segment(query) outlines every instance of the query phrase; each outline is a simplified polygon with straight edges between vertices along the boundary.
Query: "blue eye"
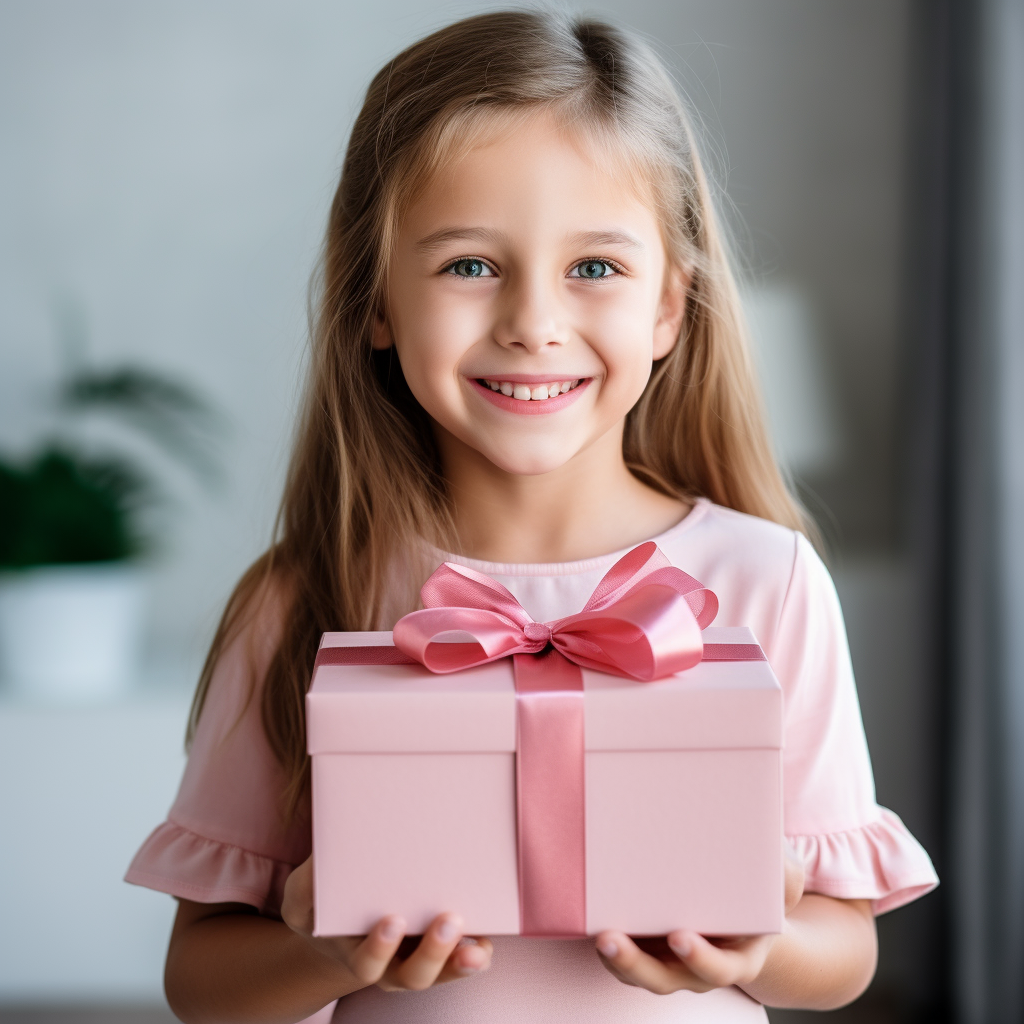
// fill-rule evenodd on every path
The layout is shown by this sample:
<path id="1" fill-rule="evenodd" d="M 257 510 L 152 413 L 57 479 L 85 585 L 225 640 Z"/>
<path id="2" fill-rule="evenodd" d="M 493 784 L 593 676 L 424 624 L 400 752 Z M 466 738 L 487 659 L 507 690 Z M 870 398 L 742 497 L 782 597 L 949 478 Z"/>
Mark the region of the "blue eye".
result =
<path id="1" fill-rule="evenodd" d="M 478 259 L 467 258 L 456 261 L 447 268 L 447 272 L 460 276 L 468 278 L 477 278 L 487 276 L 493 276 L 491 269 L 486 263 Z"/>
<path id="2" fill-rule="evenodd" d="M 605 261 L 592 259 L 586 260 L 574 267 L 572 275 L 587 279 L 597 279 L 609 276 L 616 272 L 614 267 Z"/>

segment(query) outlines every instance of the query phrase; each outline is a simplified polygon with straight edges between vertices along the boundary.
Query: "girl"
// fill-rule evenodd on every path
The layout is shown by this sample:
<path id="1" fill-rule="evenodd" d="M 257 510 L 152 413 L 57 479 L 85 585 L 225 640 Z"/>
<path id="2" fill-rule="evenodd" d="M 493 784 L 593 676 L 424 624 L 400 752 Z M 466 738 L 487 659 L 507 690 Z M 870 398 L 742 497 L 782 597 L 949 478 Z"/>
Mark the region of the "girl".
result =
<path id="1" fill-rule="evenodd" d="M 330 217 L 317 302 L 307 397 L 283 501 L 278 541 L 238 583 L 217 633 L 195 699 L 190 761 L 172 812 L 138 853 L 127 879 L 173 894 L 180 900 L 165 971 L 168 1001 L 183 1021 L 512 1022 L 764 1022 L 763 1004 L 829 1009 L 857 997 L 872 977 L 875 959 L 873 915 L 915 899 L 937 883 L 927 856 L 893 814 L 877 807 L 839 607 L 830 579 L 806 538 L 809 527 L 772 461 L 744 343 L 736 291 L 684 111 L 655 55 L 635 40 L 601 23 L 519 11 L 475 17 L 442 30 L 400 54 L 374 79 L 354 129 Z M 577 611 L 622 551 L 648 539 L 720 597 L 719 624 L 752 626 L 783 686 L 785 697 L 785 826 L 793 861 L 787 872 L 787 922 L 783 935 L 711 940 L 684 930 L 639 943 L 616 931 L 578 942 L 462 936 L 457 907 L 437 918 L 420 941 L 404 943 L 404 921 L 389 915 L 361 939 L 311 937 L 310 827 L 302 702 L 321 631 L 387 628 L 415 605 L 419 583 L 445 558 L 494 575 L 542 622 Z"/>

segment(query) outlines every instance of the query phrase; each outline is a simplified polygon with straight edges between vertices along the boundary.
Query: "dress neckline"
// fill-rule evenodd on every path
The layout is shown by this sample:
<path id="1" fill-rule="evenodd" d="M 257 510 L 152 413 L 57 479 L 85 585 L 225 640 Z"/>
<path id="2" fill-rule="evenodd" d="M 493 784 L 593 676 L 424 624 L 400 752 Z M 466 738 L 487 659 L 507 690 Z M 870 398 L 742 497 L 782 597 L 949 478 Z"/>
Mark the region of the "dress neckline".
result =
<path id="1" fill-rule="evenodd" d="M 450 561 L 492 576 L 547 577 L 576 575 L 608 568 L 638 544 L 634 544 L 613 552 L 587 559 L 567 562 L 545 563 L 502 563 L 480 560 L 435 549 L 440 561 Z M 659 545 L 691 527 L 705 515 L 712 504 L 707 498 L 697 497 L 692 507 L 682 519 L 662 533 L 649 539 Z"/>

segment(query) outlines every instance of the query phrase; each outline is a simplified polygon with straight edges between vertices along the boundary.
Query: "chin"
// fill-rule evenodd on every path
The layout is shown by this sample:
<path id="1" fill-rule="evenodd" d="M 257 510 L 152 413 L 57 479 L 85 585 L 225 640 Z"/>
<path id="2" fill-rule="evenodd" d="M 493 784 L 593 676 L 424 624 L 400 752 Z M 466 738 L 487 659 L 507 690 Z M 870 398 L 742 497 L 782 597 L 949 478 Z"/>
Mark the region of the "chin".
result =
<path id="1" fill-rule="evenodd" d="M 483 455 L 500 470 L 511 475 L 520 476 L 539 476 L 559 470 L 569 462 L 576 453 L 572 452 L 497 452 L 481 451 Z"/>

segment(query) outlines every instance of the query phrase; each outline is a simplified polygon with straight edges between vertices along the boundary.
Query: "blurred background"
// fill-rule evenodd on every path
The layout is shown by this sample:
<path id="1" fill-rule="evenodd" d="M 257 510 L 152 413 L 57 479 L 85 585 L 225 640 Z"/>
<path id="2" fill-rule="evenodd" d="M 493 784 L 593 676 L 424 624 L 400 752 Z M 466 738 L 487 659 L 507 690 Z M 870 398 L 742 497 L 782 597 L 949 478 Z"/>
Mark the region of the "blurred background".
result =
<path id="1" fill-rule="evenodd" d="M 169 1021 L 160 981 L 173 900 L 120 882 L 130 857 L 172 801 L 184 759 L 181 740 L 191 691 L 222 606 L 239 574 L 268 544 L 304 367 L 306 293 L 349 129 L 371 75 L 397 50 L 445 22 L 502 4 L 222 0 L 140 4 L 124 0 L 0 0 L 0 536 L 0 666 L 0 1022 Z M 777 448 L 823 531 L 847 623 L 880 797 L 927 846 L 945 883 L 937 892 L 880 920 L 881 960 L 872 989 L 836 1020 L 1006 1022 L 1024 1019 L 1024 719 L 1023 580 L 1024 386 L 1024 4 L 1015 0 L 618 0 L 580 8 L 629 25 L 654 40 L 689 97 L 735 239 Z M 60 494 L 94 524 L 85 556 L 56 524 L 45 539 L 17 528 Z M 98 646 L 93 665 L 71 681 L 62 651 Z M 89 614 L 102 604 L 121 633 L 107 637 Z M 92 559 L 105 563 L 98 575 L 58 567 Z M 41 636 L 23 609 L 47 609 Z M 53 562 L 57 570 L 11 572 Z M 777 1023 L 812 1015 L 776 1013 Z"/>

